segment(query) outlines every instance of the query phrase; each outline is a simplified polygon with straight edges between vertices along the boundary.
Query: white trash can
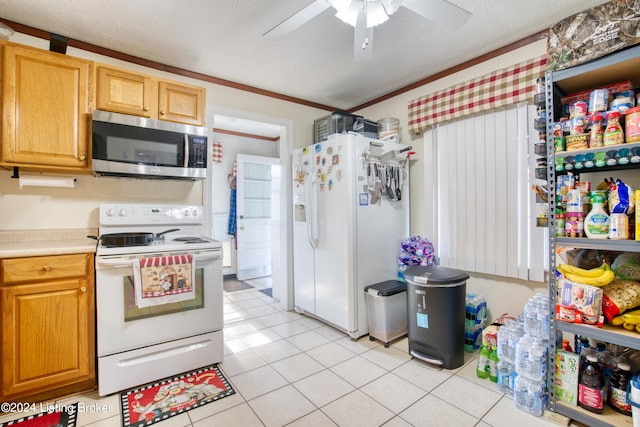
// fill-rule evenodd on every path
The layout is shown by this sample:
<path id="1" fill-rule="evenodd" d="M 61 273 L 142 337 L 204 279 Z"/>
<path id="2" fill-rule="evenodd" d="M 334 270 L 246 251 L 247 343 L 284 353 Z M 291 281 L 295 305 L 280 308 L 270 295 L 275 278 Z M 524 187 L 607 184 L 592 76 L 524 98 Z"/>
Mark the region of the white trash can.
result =
<path id="1" fill-rule="evenodd" d="M 371 341 L 377 339 L 383 342 L 384 346 L 388 348 L 391 341 L 401 337 L 407 335 L 407 304 L 406 283 L 396 280 L 389 280 L 364 287 L 366 298 L 368 321 L 369 337 Z"/>

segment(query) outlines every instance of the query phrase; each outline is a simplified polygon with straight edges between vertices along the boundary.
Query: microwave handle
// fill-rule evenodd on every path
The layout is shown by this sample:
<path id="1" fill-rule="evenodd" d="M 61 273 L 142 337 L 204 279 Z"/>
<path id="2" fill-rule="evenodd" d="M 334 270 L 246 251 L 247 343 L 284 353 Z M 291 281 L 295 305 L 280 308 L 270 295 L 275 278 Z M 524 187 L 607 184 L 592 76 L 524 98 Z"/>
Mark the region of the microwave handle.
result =
<path id="1" fill-rule="evenodd" d="M 186 168 L 189 166 L 189 135 L 185 133 L 184 136 L 184 163 L 183 167 Z"/>

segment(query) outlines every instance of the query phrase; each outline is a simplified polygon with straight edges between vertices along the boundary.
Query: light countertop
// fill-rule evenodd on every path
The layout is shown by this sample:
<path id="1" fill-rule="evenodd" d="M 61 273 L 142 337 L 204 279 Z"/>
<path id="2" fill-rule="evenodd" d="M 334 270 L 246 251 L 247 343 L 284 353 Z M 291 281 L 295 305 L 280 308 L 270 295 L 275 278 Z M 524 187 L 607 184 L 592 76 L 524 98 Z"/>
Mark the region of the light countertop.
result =
<path id="1" fill-rule="evenodd" d="M 97 240 L 85 237 L 88 235 L 97 235 L 98 229 L 64 229 L 62 230 L 20 230 L 0 231 L 0 258 L 28 257 L 82 253 L 95 253 L 97 245 Z"/>

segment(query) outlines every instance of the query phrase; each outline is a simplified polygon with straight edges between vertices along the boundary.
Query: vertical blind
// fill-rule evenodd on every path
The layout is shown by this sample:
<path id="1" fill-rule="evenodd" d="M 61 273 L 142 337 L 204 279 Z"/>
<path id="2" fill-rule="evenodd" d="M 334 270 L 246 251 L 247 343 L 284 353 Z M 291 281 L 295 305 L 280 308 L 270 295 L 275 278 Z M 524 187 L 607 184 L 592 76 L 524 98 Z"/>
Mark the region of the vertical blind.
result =
<path id="1" fill-rule="evenodd" d="M 441 265 L 467 271 L 543 282 L 546 255 L 544 230 L 535 226 L 536 206 L 530 179 L 535 160 L 529 154 L 529 149 L 539 137 L 533 129 L 534 107 L 523 103 L 437 125 L 424 133 L 426 166 L 425 173 L 425 199 L 427 203 L 427 228 L 432 234 Z"/>

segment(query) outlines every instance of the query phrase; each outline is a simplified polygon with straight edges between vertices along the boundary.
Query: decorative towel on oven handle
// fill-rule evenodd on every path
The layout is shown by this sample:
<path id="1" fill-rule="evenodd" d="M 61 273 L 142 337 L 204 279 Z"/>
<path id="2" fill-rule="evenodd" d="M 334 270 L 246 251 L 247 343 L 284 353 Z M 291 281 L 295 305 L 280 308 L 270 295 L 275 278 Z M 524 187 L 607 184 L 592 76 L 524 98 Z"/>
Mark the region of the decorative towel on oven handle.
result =
<path id="1" fill-rule="evenodd" d="M 193 265 L 193 255 L 189 254 L 181 255 L 161 256 L 141 258 L 134 262 L 134 282 L 136 306 L 140 308 L 195 299 L 195 269 Z"/>

